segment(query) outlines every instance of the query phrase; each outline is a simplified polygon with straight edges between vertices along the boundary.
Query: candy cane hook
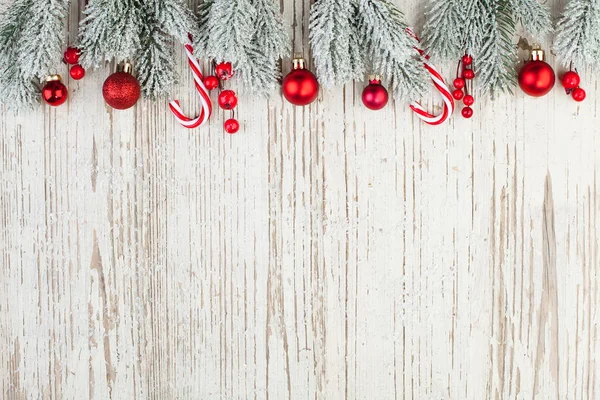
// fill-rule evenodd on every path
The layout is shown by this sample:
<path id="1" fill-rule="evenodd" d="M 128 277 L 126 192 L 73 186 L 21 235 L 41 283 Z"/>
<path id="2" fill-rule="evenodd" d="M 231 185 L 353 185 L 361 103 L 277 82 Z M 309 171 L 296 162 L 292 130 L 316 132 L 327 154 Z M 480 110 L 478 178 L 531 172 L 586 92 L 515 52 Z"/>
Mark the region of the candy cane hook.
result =
<path id="1" fill-rule="evenodd" d="M 209 119 L 212 113 L 212 104 L 208 91 L 203 82 L 203 76 L 198 61 L 193 55 L 193 48 L 190 44 L 186 44 L 185 48 L 190 67 L 194 76 L 195 86 L 200 96 L 202 108 L 199 116 L 195 118 L 190 118 L 186 116 L 182 110 L 178 100 L 171 101 L 169 104 L 171 110 L 180 124 L 186 128 L 191 129 L 196 128 L 206 123 Z"/>

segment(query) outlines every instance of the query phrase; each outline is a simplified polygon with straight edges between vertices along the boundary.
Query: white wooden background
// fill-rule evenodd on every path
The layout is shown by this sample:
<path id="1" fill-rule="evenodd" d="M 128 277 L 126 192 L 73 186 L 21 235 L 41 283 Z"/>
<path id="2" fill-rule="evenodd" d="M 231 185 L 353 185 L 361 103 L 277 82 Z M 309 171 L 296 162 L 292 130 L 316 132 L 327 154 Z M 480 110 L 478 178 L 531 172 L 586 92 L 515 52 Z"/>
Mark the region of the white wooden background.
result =
<path id="1" fill-rule="evenodd" d="M 128 112 L 111 111 L 103 103 L 100 90 L 109 68 L 88 75 L 81 83 L 68 82 L 72 98 L 64 107 L 16 115 L 0 111 L 0 398 L 13 399 L 600 399 L 599 288 L 600 186 L 600 89 L 589 72 L 582 78 L 589 97 L 585 103 L 575 104 L 558 88 L 542 99 L 525 98 L 522 93 L 477 103 L 472 121 L 456 117 L 444 128 L 423 126 L 402 103 L 373 114 L 359 102 L 363 83 L 326 92 L 309 108 L 294 108 L 275 94 L 270 100 L 240 99 L 241 132 L 233 137 L 222 133 L 223 114 L 217 113 L 210 127 L 190 132 L 176 125 L 164 101 L 155 104 L 143 102 Z M 308 0 L 283 0 L 285 19 L 293 27 L 295 51 L 306 52 Z M 183 80 L 174 93 L 190 109 L 199 105 L 181 49 L 177 50 Z M 398 1 L 413 23 L 422 11 L 424 1 Z M 77 7 L 70 18 L 71 38 L 75 37 Z M 444 65 L 449 78 L 455 65 Z"/>

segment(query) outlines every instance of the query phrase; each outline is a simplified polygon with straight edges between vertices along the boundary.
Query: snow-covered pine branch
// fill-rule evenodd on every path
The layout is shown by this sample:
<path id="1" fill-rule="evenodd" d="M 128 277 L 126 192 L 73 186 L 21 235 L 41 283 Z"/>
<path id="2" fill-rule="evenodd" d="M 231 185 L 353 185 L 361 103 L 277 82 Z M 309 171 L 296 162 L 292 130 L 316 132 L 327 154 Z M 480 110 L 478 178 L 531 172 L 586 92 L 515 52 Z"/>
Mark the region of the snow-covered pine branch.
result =
<path id="1" fill-rule="evenodd" d="M 463 7 L 467 6 L 460 0 L 447 0 L 443 1 L 431 1 L 425 13 L 425 22 L 423 30 L 423 39 L 424 47 L 432 56 L 438 56 L 444 60 L 457 59 L 463 55 L 465 51 L 464 32 L 464 25 L 463 20 L 465 16 Z"/>
<path id="2" fill-rule="evenodd" d="M 558 57 L 565 66 L 569 66 L 572 61 L 575 67 L 591 67 L 597 70 L 600 62 L 600 0 L 570 0 L 567 4 L 557 24 L 557 33 L 555 39 L 553 48 Z"/>
<path id="3" fill-rule="evenodd" d="M 515 22 L 521 24 L 527 32 L 537 37 L 545 35 L 553 31 L 553 23 L 549 9 L 547 5 L 543 5 L 536 0 L 512 0 L 512 6 L 514 14 L 514 18 Z"/>
<path id="4" fill-rule="evenodd" d="M 310 42 L 317 75 L 320 83 L 325 87 L 330 87 L 336 85 L 344 85 L 354 80 L 363 78 L 365 71 L 363 59 L 365 55 L 358 39 L 358 21 L 356 0 L 318 0 L 312 7 L 310 15 Z"/>
<path id="5" fill-rule="evenodd" d="M 407 27 L 403 14 L 391 0 L 359 0 L 359 35 L 365 42 L 367 58 L 371 61 L 372 71 L 383 75 L 384 79 L 391 81 L 395 100 L 413 100 L 421 96 L 426 91 L 428 78 L 419 56 L 413 47 L 417 42 L 404 31 Z"/>

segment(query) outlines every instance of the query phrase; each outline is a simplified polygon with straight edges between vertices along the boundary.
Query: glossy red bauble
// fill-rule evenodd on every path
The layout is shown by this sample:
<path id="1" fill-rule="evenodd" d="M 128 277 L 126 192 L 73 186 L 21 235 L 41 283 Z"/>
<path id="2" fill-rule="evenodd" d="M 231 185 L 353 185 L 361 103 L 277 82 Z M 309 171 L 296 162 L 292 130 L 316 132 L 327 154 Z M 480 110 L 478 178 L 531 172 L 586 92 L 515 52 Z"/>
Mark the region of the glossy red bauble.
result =
<path id="1" fill-rule="evenodd" d="M 545 62 L 540 60 L 526 62 L 520 71 L 518 77 L 519 87 L 528 95 L 534 97 L 540 97 L 545 95 L 551 91 L 555 84 L 555 73 L 551 66 Z"/>
<path id="2" fill-rule="evenodd" d="M 389 94 L 387 90 L 381 83 L 380 77 L 376 76 L 371 76 L 369 79 L 369 85 L 367 85 L 363 91 L 362 95 L 362 99 L 363 103 L 368 109 L 373 110 L 380 110 L 386 106 L 389 100 Z"/>
<path id="3" fill-rule="evenodd" d="M 572 71 L 568 71 L 562 76 L 561 81 L 562 86 L 567 90 L 573 89 L 577 88 L 580 84 L 580 77 L 576 72 Z"/>
<path id="4" fill-rule="evenodd" d="M 470 55 L 464 55 L 462 58 L 462 63 L 466 66 L 468 66 L 472 64 L 473 60 L 472 56 Z"/>
<path id="5" fill-rule="evenodd" d="M 213 90 L 219 87 L 219 81 L 217 77 L 215 76 L 209 75 L 211 76 L 206 76 L 203 81 L 204 84 L 208 91 Z"/>
<path id="6" fill-rule="evenodd" d="M 68 96 L 68 92 L 67 87 L 63 84 L 59 75 L 51 75 L 47 80 L 43 87 L 41 92 L 43 100 L 48 104 L 55 107 L 64 104 L 67 100 Z"/>
<path id="7" fill-rule="evenodd" d="M 473 79 L 475 76 L 475 74 L 473 70 L 471 69 L 467 69 L 463 71 L 463 78 L 469 80 Z"/>
<path id="8" fill-rule="evenodd" d="M 463 99 L 464 95 L 464 93 L 462 89 L 457 89 L 453 91 L 452 95 L 455 100 L 459 100 Z"/>
<path id="9" fill-rule="evenodd" d="M 124 110 L 132 107 L 136 104 L 140 97 L 141 91 L 139 83 L 135 77 L 130 73 L 125 71 L 130 69 L 126 67 L 126 70 L 113 73 L 108 77 L 104 83 L 102 92 L 104 99 L 108 105 L 117 110 Z"/>
<path id="10" fill-rule="evenodd" d="M 224 125 L 224 129 L 227 133 L 232 134 L 236 134 L 239 130 L 240 126 L 239 122 L 235 119 L 232 118 L 225 121 Z"/>
<path id="11" fill-rule="evenodd" d="M 465 87 L 466 83 L 464 79 L 462 78 L 456 78 L 453 83 L 454 87 L 457 89 L 462 89 Z"/>
<path id="12" fill-rule="evenodd" d="M 469 106 L 473 105 L 475 101 L 474 97 L 471 95 L 466 95 L 463 100 L 464 105 Z"/>
<path id="13" fill-rule="evenodd" d="M 78 48 L 72 47 L 68 47 L 64 54 L 64 61 L 69 64 L 78 64 L 81 53 Z"/>
<path id="14" fill-rule="evenodd" d="M 225 110 L 229 110 L 233 109 L 237 106 L 238 100 L 237 96 L 235 92 L 231 90 L 224 90 L 219 94 L 218 99 L 218 103 L 221 108 Z"/>
<path id="15" fill-rule="evenodd" d="M 75 80 L 82 80 L 85 75 L 85 70 L 81 65 L 77 64 L 71 67 L 69 72 L 71 77 Z"/>
<path id="16" fill-rule="evenodd" d="M 462 116 L 467 119 L 470 119 L 473 115 L 473 109 L 470 107 L 464 107 L 461 112 Z"/>
<path id="17" fill-rule="evenodd" d="M 586 97 L 586 93 L 584 89 L 580 88 L 575 88 L 572 93 L 572 97 L 575 101 L 580 102 L 584 101 Z"/>
<path id="18" fill-rule="evenodd" d="M 319 89 L 319 84 L 315 75 L 304 67 L 304 59 L 294 59 L 294 68 L 284 79 L 282 85 L 282 92 L 287 101 L 298 106 L 305 106 L 313 102 L 318 97 Z"/>
<path id="19" fill-rule="evenodd" d="M 215 73 L 218 78 L 222 80 L 227 80 L 233 77 L 234 73 L 233 72 L 232 63 L 230 62 L 223 62 L 216 65 L 215 69 Z"/>

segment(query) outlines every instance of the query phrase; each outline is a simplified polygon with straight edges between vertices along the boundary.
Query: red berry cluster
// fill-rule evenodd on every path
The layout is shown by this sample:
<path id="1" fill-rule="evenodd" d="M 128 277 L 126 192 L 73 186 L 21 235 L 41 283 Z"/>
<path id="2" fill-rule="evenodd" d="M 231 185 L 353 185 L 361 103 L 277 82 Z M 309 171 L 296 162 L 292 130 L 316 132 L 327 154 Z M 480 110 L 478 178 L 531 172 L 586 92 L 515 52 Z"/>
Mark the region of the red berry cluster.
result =
<path id="1" fill-rule="evenodd" d="M 476 75 L 472 69 L 473 59 L 471 55 L 465 54 L 459 62 L 457 69 L 457 76 L 453 83 L 455 88 L 452 94 L 455 100 L 460 101 L 462 100 L 465 106 L 462 110 L 462 116 L 467 119 L 473 117 L 473 109 L 470 107 L 474 104 L 475 100 L 472 94 L 472 81 Z M 460 70 L 462 65 L 462 71 Z"/>
<path id="2" fill-rule="evenodd" d="M 581 102 L 585 100 L 586 96 L 585 90 L 580 87 L 580 78 L 579 74 L 575 71 L 570 70 L 563 75 L 561 79 L 561 82 L 566 91 L 567 94 L 572 96 L 573 99 L 577 102 Z"/>
<path id="3" fill-rule="evenodd" d="M 85 69 L 79 64 L 78 64 L 81 53 L 80 50 L 74 47 L 68 47 L 65 52 L 63 58 L 66 63 L 73 66 L 69 70 L 70 75 L 74 80 L 78 80 L 82 79 L 85 75 Z"/>
<path id="4" fill-rule="evenodd" d="M 233 77 L 234 74 L 231 62 L 221 62 L 221 63 L 213 65 L 214 74 L 206 76 L 203 81 L 206 88 L 210 91 L 219 88 L 218 103 L 220 108 L 232 111 L 232 118 L 225 121 L 224 126 L 225 131 L 230 134 L 234 134 L 239 131 L 240 125 L 238 121 L 234 118 L 234 110 L 237 105 L 238 101 L 236 93 L 232 90 L 222 90 L 221 81 L 226 81 Z"/>

